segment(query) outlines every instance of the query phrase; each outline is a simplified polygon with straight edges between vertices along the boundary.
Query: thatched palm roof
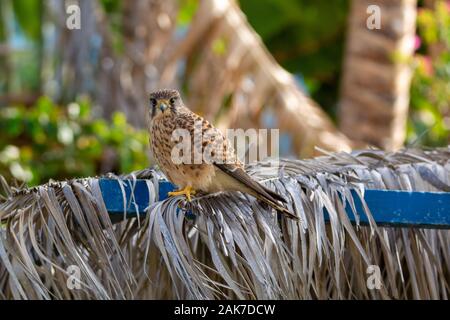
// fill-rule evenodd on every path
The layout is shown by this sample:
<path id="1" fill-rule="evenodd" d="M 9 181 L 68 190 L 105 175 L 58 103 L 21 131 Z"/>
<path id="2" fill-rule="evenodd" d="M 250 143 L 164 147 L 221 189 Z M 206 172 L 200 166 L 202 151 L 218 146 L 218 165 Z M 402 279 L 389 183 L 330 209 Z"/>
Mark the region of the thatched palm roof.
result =
<path id="1" fill-rule="evenodd" d="M 448 230 L 381 227 L 372 219 L 368 208 L 359 214 L 369 216 L 370 226 L 361 226 L 350 223 L 343 203 L 353 204 L 355 194 L 364 201 L 362 195 L 365 189 L 392 189 L 418 191 L 450 191 L 450 148 L 428 151 L 408 150 L 392 153 L 371 150 L 336 154 L 309 160 L 282 160 L 280 169 L 261 163 L 249 166 L 248 171 L 288 198 L 290 208 L 301 218 L 300 222 L 278 217 L 250 197 L 237 193 L 202 196 L 188 206 L 180 196 L 157 202 L 159 172 L 146 170 L 117 178 L 124 179 L 148 178 L 147 183 L 153 197 L 146 217 L 135 217 L 113 224 L 107 211 L 97 177 L 51 183 L 31 189 L 16 190 L 5 185 L 7 195 L 0 203 L 1 234 L 0 245 L 0 298 L 64 299 L 179 298 L 211 299 L 218 298 L 262 299 L 335 298 L 399 298 L 448 298 L 450 277 L 450 238 Z M 81 290 L 67 288 L 68 268 L 72 265 L 78 266 L 81 276 Z M 381 271 L 381 288 L 369 290 L 373 270 L 373 264 Z M 196 216 L 185 218 L 185 208 Z M 324 220 L 324 207 L 329 214 L 329 223 Z"/>

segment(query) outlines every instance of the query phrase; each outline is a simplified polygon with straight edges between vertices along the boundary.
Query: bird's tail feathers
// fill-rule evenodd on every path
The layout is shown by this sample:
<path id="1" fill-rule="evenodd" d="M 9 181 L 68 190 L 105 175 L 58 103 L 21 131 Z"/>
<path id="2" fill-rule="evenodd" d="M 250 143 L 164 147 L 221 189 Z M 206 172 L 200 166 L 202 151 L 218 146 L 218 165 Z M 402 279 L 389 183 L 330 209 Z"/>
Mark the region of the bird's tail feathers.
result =
<path id="1" fill-rule="evenodd" d="M 299 219 L 295 214 L 291 213 L 288 209 L 266 197 L 260 194 L 258 194 L 257 197 L 257 199 L 265 203 L 276 210 L 277 212 L 286 216 L 291 219 L 297 220 L 298 221 Z"/>
<path id="2" fill-rule="evenodd" d="M 287 203 L 287 201 L 284 197 L 277 193 L 266 187 L 261 184 L 260 184 L 261 186 L 267 194 L 271 196 L 273 199 L 270 199 L 273 201 L 274 198 L 277 201 L 279 201 L 283 203 Z"/>

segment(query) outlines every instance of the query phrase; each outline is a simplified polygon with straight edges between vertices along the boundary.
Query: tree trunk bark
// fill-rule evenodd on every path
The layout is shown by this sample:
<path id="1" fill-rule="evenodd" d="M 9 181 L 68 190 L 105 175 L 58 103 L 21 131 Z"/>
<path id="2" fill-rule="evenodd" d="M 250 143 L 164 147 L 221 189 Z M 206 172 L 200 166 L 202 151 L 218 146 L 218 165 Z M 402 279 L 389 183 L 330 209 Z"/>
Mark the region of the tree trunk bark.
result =
<path id="1" fill-rule="evenodd" d="M 340 101 L 339 116 L 341 130 L 349 137 L 355 140 L 372 144 L 383 149 L 391 150 L 400 148 L 404 142 L 406 131 L 406 124 L 409 102 L 409 94 L 412 72 L 409 63 L 414 51 L 414 42 L 417 5 L 416 0 L 353 0 L 350 15 Z M 369 8 L 374 3 L 379 9 L 381 21 L 379 29 L 369 29 L 369 23 L 372 13 Z"/>

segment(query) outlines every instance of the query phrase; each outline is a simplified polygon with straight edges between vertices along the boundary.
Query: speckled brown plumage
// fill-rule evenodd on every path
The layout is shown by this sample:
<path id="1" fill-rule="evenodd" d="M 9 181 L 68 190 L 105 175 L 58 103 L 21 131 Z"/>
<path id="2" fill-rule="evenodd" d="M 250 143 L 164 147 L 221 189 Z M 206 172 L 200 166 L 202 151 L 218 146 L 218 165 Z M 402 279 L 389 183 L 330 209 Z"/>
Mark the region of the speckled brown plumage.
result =
<path id="1" fill-rule="evenodd" d="M 165 89 L 154 92 L 150 95 L 149 126 L 151 153 L 162 171 L 170 181 L 179 186 L 182 190 L 172 193 L 172 195 L 185 194 L 190 201 L 190 195 L 197 190 L 209 193 L 221 191 L 241 191 L 252 195 L 292 218 L 296 217 L 278 203 L 284 200 L 281 196 L 255 181 L 244 171 L 242 163 L 238 159 L 232 146 L 220 131 L 207 121 L 184 106 L 178 92 L 174 90 Z M 191 153 L 188 158 L 191 162 L 176 163 L 172 157 L 172 151 L 183 139 L 174 139 L 173 134 L 176 129 L 183 129 L 189 132 L 191 138 L 189 141 Z M 200 156 L 207 150 L 210 157 L 201 159 L 200 163 L 194 162 L 195 156 L 194 152 L 197 151 Z M 179 156 L 187 156 L 180 152 Z"/>

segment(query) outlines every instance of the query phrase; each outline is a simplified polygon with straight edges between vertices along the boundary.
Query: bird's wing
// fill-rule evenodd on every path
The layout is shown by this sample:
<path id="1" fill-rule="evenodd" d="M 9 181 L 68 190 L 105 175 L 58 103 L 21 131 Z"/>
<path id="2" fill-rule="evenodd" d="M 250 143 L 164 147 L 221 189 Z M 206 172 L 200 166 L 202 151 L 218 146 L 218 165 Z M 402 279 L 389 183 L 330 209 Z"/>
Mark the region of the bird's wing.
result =
<path id="1" fill-rule="evenodd" d="M 275 209 L 293 219 L 297 219 L 297 217 L 285 208 L 278 204 L 279 201 L 286 203 L 286 200 L 280 195 L 262 185 L 247 174 L 237 156 L 231 144 L 222 133 L 220 130 L 214 127 L 206 120 L 192 112 L 186 115 L 184 122 L 188 120 L 192 138 L 195 126 L 197 126 L 197 132 L 201 126 L 202 134 L 202 142 L 200 143 L 193 141 L 193 146 L 192 150 L 199 150 L 203 153 L 204 147 L 209 147 L 215 154 L 211 154 L 212 158 L 212 164 L 220 170 L 243 186 L 243 188 L 235 190 L 246 192 L 251 194 L 260 200 L 268 204 Z"/>
<path id="2" fill-rule="evenodd" d="M 267 204 L 278 212 L 285 215 L 290 218 L 296 220 L 300 220 L 297 216 L 281 205 L 277 201 L 287 202 L 283 197 L 271 190 L 265 187 L 256 181 L 251 178 L 241 167 L 235 165 L 229 164 L 214 164 L 220 170 L 240 183 L 240 184 L 246 188 L 242 188 L 238 191 L 249 193 L 256 197 L 259 200 Z"/>
<path id="3" fill-rule="evenodd" d="M 189 122 L 196 121 L 198 126 L 201 124 L 203 135 L 202 146 L 194 144 L 194 148 L 202 150 L 207 146 L 209 146 L 217 153 L 212 155 L 212 164 L 251 190 L 256 194 L 264 197 L 273 202 L 281 201 L 282 202 L 287 202 L 283 197 L 262 185 L 256 181 L 246 173 L 241 162 L 239 160 L 233 147 L 220 130 L 213 126 L 206 120 L 192 112 L 189 114 Z"/>
<path id="4" fill-rule="evenodd" d="M 236 165 L 230 164 L 219 164 L 215 163 L 214 165 L 225 173 L 241 183 L 246 187 L 253 191 L 257 195 L 262 196 L 275 203 L 279 201 L 286 203 L 286 199 L 277 193 L 264 186 L 255 180 L 251 177 L 240 167 Z"/>
<path id="5" fill-rule="evenodd" d="M 228 140 L 219 129 L 215 127 L 205 119 L 189 110 L 185 112 L 182 116 L 177 118 L 177 127 L 181 128 L 185 128 L 190 131 L 191 141 L 191 149 L 192 155 L 191 159 L 194 159 L 194 152 L 208 156 L 208 163 L 233 163 L 241 167 L 242 165 L 237 157 L 233 147 Z M 199 132 L 201 135 L 201 139 L 196 138 Z"/>

